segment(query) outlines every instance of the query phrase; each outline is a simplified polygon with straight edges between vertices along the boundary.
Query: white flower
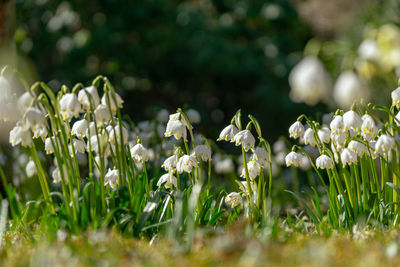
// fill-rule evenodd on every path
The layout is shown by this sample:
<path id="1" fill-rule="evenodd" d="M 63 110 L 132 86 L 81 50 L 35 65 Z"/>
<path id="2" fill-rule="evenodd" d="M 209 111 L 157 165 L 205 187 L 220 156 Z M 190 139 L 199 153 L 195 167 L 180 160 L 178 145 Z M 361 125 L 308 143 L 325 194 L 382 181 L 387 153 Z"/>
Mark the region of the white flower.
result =
<path id="1" fill-rule="evenodd" d="M 186 111 L 186 114 L 190 122 L 195 124 L 200 123 L 201 118 L 199 113 L 198 111 L 193 109 L 190 109 Z"/>
<path id="2" fill-rule="evenodd" d="M 104 178 L 104 184 L 105 186 L 109 185 L 110 187 L 114 189 L 115 188 L 119 185 L 118 184 L 119 171 L 116 169 L 111 170 L 110 167 Z"/>
<path id="3" fill-rule="evenodd" d="M 28 92 L 24 92 L 19 98 L 17 104 L 19 111 L 20 109 L 21 114 L 24 114 L 29 107 L 30 107 L 33 100 L 32 94 Z"/>
<path id="4" fill-rule="evenodd" d="M 53 171 L 52 173 L 53 183 L 60 183 L 61 181 L 61 175 L 58 167 L 56 167 Z"/>
<path id="5" fill-rule="evenodd" d="M 368 153 L 367 148 L 363 143 L 353 140 L 351 141 L 350 141 L 348 145 L 348 149 L 355 152 L 358 156 L 362 157 L 364 154 Z"/>
<path id="6" fill-rule="evenodd" d="M 309 56 L 303 59 L 294 67 L 289 76 L 289 82 L 291 89 L 290 95 L 291 99 L 295 102 L 303 102 L 309 105 L 314 105 L 321 101 L 326 102 L 329 98 L 331 90 L 331 80 L 321 61 L 318 58 Z"/>
<path id="7" fill-rule="evenodd" d="M 187 133 L 186 126 L 179 120 L 170 119 L 167 124 L 166 130 L 164 135 L 166 136 L 164 137 L 169 137 L 173 135 L 174 136 L 176 140 L 178 140 L 182 137 L 185 141 L 186 139 Z"/>
<path id="8" fill-rule="evenodd" d="M 156 118 L 158 122 L 163 123 L 167 122 L 169 119 L 169 112 L 165 109 L 161 109 L 163 110 L 160 110 L 157 114 Z"/>
<path id="9" fill-rule="evenodd" d="M 287 152 L 287 148 L 286 144 L 283 140 L 280 140 L 276 141 L 273 145 L 273 150 L 274 154 L 279 154 L 277 153 L 285 152 L 285 153 Z"/>
<path id="10" fill-rule="evenodd" d="M 107 124 L 110 120 L 111 119 L 111 115 L 109 110 L 107 106 L 102 104 L 98 105 L 94 112 L 96 117 L 97 125 Z"/>
<path id="11" fill-rule="evenodd" d="M 100 101 L 99 95 L 96 87 L 92 86 L 90 86 L 80 90 L 78 93 L 78 99 L 79 101 L 82 105 L 84 109 L 90 109 L 91 105 L 90 105 L 92 100 L 92 108 L 94 109 L 99 105 Z"/>
<path id="12" fill-rule="evenodd" d="M 100 135 L 95 135 L 91 136 L 90 140 L 89 140 L 87 149 L 89 152 L 89 150 L 99 153 L 100 151 L 106 155 L 109 153 L 109 145 L 107 136 L 104 134 L 98 134 Z M 100 141 L 100 145 L 99 143 Z"/>
<path id="13" fill-rule="evenodd" d="M 132 158 L 134 158 L 136 162 L 144 162 L 148 161 L 148 152 L 146 148 L 141 144 L 138 143 L 130 149 L 130 151 Z"/>
<path id="14" fill-rule="evenodd" d="M 305 154 L 301 153 L 300 156 L 300 162 L 299 167 L 303 170 L 307 170 L 311 168 L 311 163 L 309 159 Z"/>
<path id="15" fill-rule="evenodd" d="M 365 114 L 362 118 L 363 122 L 361 128 L 363 138 L 367 141 L 371 141 L 372 140 L 376 137 L 378 130 L 375 123 L 374 119 L 369 115 Z"/>
<path id="16" fill-rule="evenodd" d="M 373 61 L 378 59 L 379 55 L 379 47 L 375 40 L 371 39 L 366 39 L 362 41 L 362 42 L 359 46 L 357 51 L 360 58 Z"/>
<path id="17" fill-rule="evenodd" d="M 288 167 L 293 165 L 297 167 L 300 165 L 301 161 L 301 154 L 291 151 L 288 155 L 287 154 L 285 158 L 286 166 Z"/>
<path id="18" fill-rule="evenodd" d="M 17 124 L 10 132 L 9 135 L 9 141 L 13 147 L 19 144 L 20 144 L 25 147 L 26 147 L 31 144 L 32 140 L 31 134 L 30 134 L 29 130 L 25 129 L 21 126 Z"/>
<path id="19" fill-rule="evenodd" d="M 305 132 L 305 131 L 304 127 L 302 123 L 298 121 L 294 122 L 289 128 L 289 137 L 296 139 L 300 137 L 301 138 L 302 138 Z"/>
<path id="20" fill-rule="evenodd" d="M 332 142 L 339 146 L 344 146 L 346 140 L 346 136 L 345 134 L 337 135 L 331 133 L 331 138 Z"/>
<path id="21" fill-rule="evenodd" d="M 92 137 L 92 136 L 96 135 L 96 126 L 95 122 L 91 121 L 89 124 L 88 128 L 85 134 L 87 138 Z"/>
<path id="22" fill-rule="evenodd" d="M 262 166 L 263 167 L 268 166 L 269 164 L 269 156 L 267 150 L 263 147 L 256 147 L 256 148 L 252 156 L 252 160 L 256 162 Z"/>
<path id="23" fill-rule="evenodd" d="M 180 157 L 177 164 L 177 172 L 180 173 L 184 172 L 191 173 L 193 167 L 198 167 L 198 163 L 194 156 L 185 155 L 181 157 Z"/>
<path id="24" fill-rule="evenodd" d="M 123 139 L 123 143 L 126 144 L 128 143 L 129 136 L 129 132 L 128 131 L 124 126 L 120 127 L 120 125 L 118 124 L 114 127 L 110 125 L 106 128 L 108 132 L 108 139 L 111 143 L 112 144 L 118 143 L 119 145 L 120 141 L 121 135 L 120 136 L 121 130 L 119 129 L 122 128 Z"/>
<path id="25" fill-rule="evenodd" d="M 333 166 L 333 161 L 329 156 L 325 155 L 320 155 L 316 160 L 316 164 L 317 168 L 324 169 L 333 169 L 334 165 Z"/>
<path id="26" fill-rule="evenodd" d="M 285 152 L 280 152 L 275 155 L 275 159 L 276 163 L 283 166 L 284 164 L 285 166 L 285 161 L 286 163 L 285 159 L 287 155 L 287 153 Z"/>
<path id="27" fill-rule="evenodd" d="M 310 128 L 309 128 L 305 131 L 304 136 L 304 144 L 307 145 L 309 144 L 310 145 L 314 147 L 316 144 L 316 142 L 314 134 L 314 130 Z"/>
<path id="28" fill-rule="evenodd" d="M 76 154 L 77 152 L 81 153 L 85 153 L 86 146 L 84 142 L 81 140 L 77 139 L 73 139 L 73 143 L 72 143 L 74 147 Z M 71 143 L 69 146 L 69 150 L 72 157 L 73 156 Z"/>
<path id="29" fill-rule="evenodd" d="M 356 153 L 352 151 L 347 148 L 344 148 L 341 154 L 341 160 L 344 168 L 347 165 L 356 164 L 358 163 L 357 156 L 357 154 Z"/>
<path id="30" fill-rule="evenodd" d="M 226 196 L 225 199 L 225 203 L 231 207 L 232 208 L 234 208 L 242 203 L 242 198 L 239 193 L 233 192 L 232 192 Z"/>
<path id="31" fill-rule="evenodd" d="M 340 74 L 340 75 L 335 83 L 333 97 L 337 104 L 343 109 L 348 109 L 352 106 L 354 102 L 358 102 L 362 99 L 368 102 L 369 97 L 369 93 L 368 89 L 365 84 L 363 84 L 358 76 L 352 71 L 348 70 Z"/>
<path id="32" fill-rule="evenodd" d="M 54 149 L 52 141 L 55 145 L 56 143 L 56 141 L 54 136 L 50 137 L 49 137 L 45 139 L 45 148 L 46 154 L 50 154 L 54 153 Z"/>
<path id="33" fill-rule="evenodd" d="M 398 112 L 397 115 L 396 115 L 394 120 L 397 126 L 400 126 L 400 112 Z"/>
<path id="34" fill-rule="evenodd" d="M 34 161 L 30 160 L 27 164 L 25 169 L 26 173 L 29 178 L 33 176 L 37 173 L 36 165 L 35 165 Z"/>
<path id="35" fill-rule="evenodd" d="M 26 111 L 24 115 L 24 120 L 26 123 L 27 127 L 31 128 L 34 133 L 34 137 L 36 138 L 42 135 L 41 133 L 44 131 L 43 128 L 46 128 L 47 124 L 45 116 L 40 110 L 36 108 L 31 107 L 26 110 Z M 45 133 L 47 134 L 47 130 Z"/>
<path id="36" fill-rule="evenodd" d="M 173 155 L 169 157 L 163 162 L 164 163 L 160 166 L 162 167 L 167 171 L 174 171 L 176 167 L 176 159 L 175 155 Z"/>
<path id="37" fill-rule="evenodd" d="M 104 94 L 101 100 L 101 104 L 107 106 L 107 102 L 108 102 L 107 98 L 109 99 L 110 109 L 113 115 L 114 114 L 115 114 L 117 110 L 117 108 L 122 108 L 124 102 L 120 96 L 120 95 L 114 92 L 112 96 L 110 92 L 107 93 L 109 94 Z"/>
<path id="38" fill-rule="evenodd" d="M 178 112 L 176 113 L 172 113 L 174 114 L 169 115 L 169 121 L 180 121 L 184 126 L 188 128 L 188 124 L 186 120 L 182 114 Z"/>
<path id="39" fill-rule="evenodd" d="M 222 140 L 229 141 L 233 142 L 234 141 L 234 137 L 239 131 L 233 124 L 229 124 L 231 125 L 226 126 L 221 132 L 218 139 L 216 140 L 218 141 Z"/>
<path id="40" fill-rule="evenodd" d="M 375 152 L 383 156 L 386 156 L 390 150 L 391 151 L 395 146 L 395 142 L 394 138 L 384 134 L 380 136 L 379 137 L 375 145 Z"/>
<path id="41" fill-rule="evenodd" d="M 329 143 L 330 142 L 330 138 L 331 132 L 329 128 L 324 126 L 323 128 L 322 126 L 322 128 L 318 130 L 318 136 L 321 141 L 325 143 Z"/>
<path id="42" fill-rule="evenodd" d="M 14 91 L 11 86 L 7 79 L 3 76 L 0 76 L 0 119 L 2 119 L 5 121 L 16 121 L 20 119 L 20 113 L 17 107 L 17 98 Z"/>
<path id="43" fill-rule="evenodd" d="M 247 195 L 249 195 L 248 185 L 247 181 L 242 181 L 239 185 L 242 192 L 243 193 Z M 254 181 L 250 181 L 250 186 L 253 193 L 253 200 L 254 202 L 257 198 L 257 185 Z"/>
<path id="44" fill-rule="evenodd" d="M 353 133 L 357 133 L 360 131 L 363 122 L 360 116 L 355 112 L 351 110 L 344 113 L 343 118 L 343 122 L 345 131 L 351 130 L 355 132 Z"/>
<path id="45" fill-rule="evenodd" d="M 59 167 L 56 167 L 53 171 L 52 173 L 53 183 L 60 183 L 62 179 L 61 173 Z M 63 166 L 62 169 L 63 169 L 63 173 L 65 181 L 65 183 L 68 183 L 68 176 L 67 171 L 65 166 Z"/>
<path id="46" fill-rule="evenodd" d="M 343 117 L 341 116 L 336 116 L 332 121 L 330 124 L 331 132 L 331 136 L 338 135 L 336 136 L 341 136 L 344 132 L 344 126 Z"/>
<path id="47" fill-rule="evenodd" d="M 248 130 L 243 130 L 239 132 L 234 136 L 235 145 L 238 146 L 243 145 L 243 147 L 246 152 L 250 149 L 254 150 L 255 140 L 255 139 L 251 132 Z"/>
<path id="48" fill-rule="evenodd" d="M 162 175 L 157 183 L 157 186 L 160 187 L 164 184 L 165 188 L 169 189 L 173 189 L 174 186 L 177 187 L 177 178 L 171 173 L 167 173 L 163 175 Z"/>
<path id="49" fill-rule="evenodd" d="M 81 105 L 76 95 L 72 93 L 66 93 L 68 94 L 63 95 L 61 99 L 59 101 L 61 115 L 62 115 L 64 120 L 69 121 L 74 117 L 79 117 L 79 114 L 81 110 Z"/>
<path id="50" fill-rule="evenodd" d="M 75 135 L 79 138 L 81 138 L 85 137 L 87 132 L 89 123 L 88 122 L 86 119 L 81 119 L 83 120 L 79 120 L 74 123 L 70 134 Z"/>
<path id="51" fill-rule="evenodd" d="M 375 159 L 376 159 L 378 155 L 375 151 L 375 149 L 376 141 L 370 141 L 369 144 L 370 149 L 368 149 L 369 153 L 370 153 L 372 158 Z"/>
<path id="52" fill-rule="evenodd" d="M 217 161 L 214 161 L 214 166 L 215 172 L 219 174 L 223 174 L 230 173 L 234 171 L 234 164 L 231 158 L 225 158 L 225 159 Z"/>
<path id="53" fill-rule="evenodd" d="M 392 104 L 392 105 L 398 107 L 396 108 L 400 108 L 400 87 L 397 88 L 391 92 Z"/>
<path id="54" fill-rule="evenodd" d="M 211 160 L 211 152 L 212 154 L 210 147 L 207 145 L 199 145 L 197 146 L 196 146 L 193 154 L 195 157 L 199 157 L 205 162 Z"/>
<path id="55" fill-rule="evenodd" d="M 254 180 L 260 173 L 261 166 L 256 162 L 252 160 L 247 163 L 247 166 L 249 177 L 252 180 Z M 243 167 L 240 177 L 245 178 L 246 176 L 245 172 L 245 168 Z"/>

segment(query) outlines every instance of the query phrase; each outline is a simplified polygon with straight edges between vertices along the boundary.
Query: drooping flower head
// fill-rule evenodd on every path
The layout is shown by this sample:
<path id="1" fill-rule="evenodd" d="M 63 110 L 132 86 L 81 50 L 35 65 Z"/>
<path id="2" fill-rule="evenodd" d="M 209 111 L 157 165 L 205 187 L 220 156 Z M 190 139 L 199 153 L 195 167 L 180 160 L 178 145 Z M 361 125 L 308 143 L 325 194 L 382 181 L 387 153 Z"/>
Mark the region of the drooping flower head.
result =
<path id="1" fill-rule="evenodd" d="M 100 101 L 99 95 L 96 87 L 92 86 L 90 86 L 80 90 L 78 93 L 78 99 L 84 109 L 88 109 L 91 107 L 91 103 L 94 110 L 98 105 L 99 105 Z"/>
<path id="2" fill-rule="evenodd" d="M 301 162 L 301 155 L 298 153 L 293 151 L 286 155 L 285 160 L 287 168 L 288 167 L 293 165 L 298 168 Z"/>
<path id="3" fill-rule="evenodd" d="M 179 158 L 177 165 L 177 172 L 180 173 L 184 172 L 191 173 L 191 172 L 194 167 L 198 167 L 198 163 L 195 157 L 187 155 L 183 155 L 183 156 Z"/>
<path id="4" fill-rule="evenodd" d="M 358 163 L 357 154 L 349 149 L 348 148 L 344 148 L 340 156 L 341 156 L 341 159 L 343 167 L 345 167 L 347 165 L 356 164 Z"/>
<path id="5" fill-rule="evenodd" d="M 211 148 L 207 145 L 199 145 L 197 146 L 196 146 L 193 154 L 194 156 L 199 158 L 205 162 L 211 160 Z"/>
<path id="6" fill-rule="evenodd" d="M 63 95 L 59 101 L 61 115 L 62 115 L 64 120 L 69 121 L 74 117 L 79 117 L 79 114 L 81 110 L 81 105 L 76 94 L 70 93 L 66 93 L 68 94 Z"/>
<path id="7" fill-rule="evenodd" d="M 316 160 L 316 164 L 317 168 L 324 169 L 332 169 L 334 165 L 333 166 L 333 161 L 329 156 L 325 155 L 320 155 Z"/>
<path id="8" fill-rule="evenodd" d="M 157 183 L 157 186 L 160 187 L 163 185 L 168 189 L 173 189 L 173 187 L 177 187 L 177 178 L 170 172 L 161 176 Z"/>
<path id="9" fill-rule="evenodd" d="M 309 145 L 311 145 L 313 148 L 316 144 L 316 142 L 314 134 L 314 130 L 310 128 L 309 128 L 305 131 L 304 136 L 304 144 Z"/>
<path id="10" fill-rule="evenodd" d="M 234 141 L 234 137 L 239 131 L 233 124 L 229 124 L 231 125 L 226 126 L 221 132 L 217 141 L 226 140 L 224 141 L 229 141 L 233 142 Z"/>
<path id="11" fill-rule="evenodd" d="M 289 129 L 289 137 L 296 139 L 298 138 L 302 138 L 305 132 L 305 131 L 304 127 L 302 123 L 298 121 L 297 121 L 291 125 Z"/>
<path id="12" fill-rule="evenodd" d="M 144 162 L 148 161 L 148 150 L 141 144 L 139 143 L 137 144 L 130 149 L 132 150 L 130 150 L 132 158 L 134 158 L 136 162 Z"/>
<path id="13" fill-rule="evenodd" d="M 243 145 L 243 147 L 246 152 L 250 149 L 254 150 L 255 140 L 255 139 L 251 132 L 248 130 L 243 130 L 239 132 L 234 136 L 235 145 L 238 146 Z"/>
<path id="14" fill-rule="evenodd" d="M 242 198 L 239 193 L 235 192 L 232 192 L 226 196 L 225 199 L 225 203 L 231 207 L 232 208 L 234 208 L 242 203 Z"/>
<path id="15" fill-rule="evenodd" d="M 119 173 L 117 169 L 113 169 L 112 171 L 109 167 L 108 171 L 105 176 L 104 179 L 105 186 L 109 185 L 110 187 L 114 189 L 115 188 L 118 186 L 118 181 Z"/>

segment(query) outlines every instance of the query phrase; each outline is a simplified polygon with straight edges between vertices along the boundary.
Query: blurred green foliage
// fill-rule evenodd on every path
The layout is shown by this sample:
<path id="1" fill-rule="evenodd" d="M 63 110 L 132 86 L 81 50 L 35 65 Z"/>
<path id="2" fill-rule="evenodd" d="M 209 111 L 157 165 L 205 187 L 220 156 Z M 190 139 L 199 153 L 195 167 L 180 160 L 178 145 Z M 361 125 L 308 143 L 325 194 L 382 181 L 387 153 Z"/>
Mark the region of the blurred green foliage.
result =
<path id="1" fill-rule="evenodd" d="M 74 0 L 62 2 L 49 0 L 16 0 L 17 22 L 15 38 L 18 49 L 32 59 L 37 68 L 38 78 L 47 82 L 57 90 L 61 84 L 72 85 L 79 81 L 89 81 L 99 74 L 104 74 L 111 78 L 127 103 L 124 109 L 136 119 L 151 119 L 158 108 L 165 107 L 172 111 L 177 107 L 186 104 L 199 110 L 205 123 L 219 126 L 210 128 L 220 129 L 221 124 L 226 124 L 237 109 L 242 107 L 246 113 L 254 114 L 260 121 L 270 136 L 275 137 L 285 131 L 295 116 L 309 108 L 302 105 L 293 105 L 288 96 L 287 76 L 290 70 L 301 57 L 303 48 L 310 35 L 309 29 L 300 21 L 294 8 L 286 0 L 245 0 L 241 1 L 225 0 L 178 1 L 174 0 L 130 1 L 116 0 Z"/>

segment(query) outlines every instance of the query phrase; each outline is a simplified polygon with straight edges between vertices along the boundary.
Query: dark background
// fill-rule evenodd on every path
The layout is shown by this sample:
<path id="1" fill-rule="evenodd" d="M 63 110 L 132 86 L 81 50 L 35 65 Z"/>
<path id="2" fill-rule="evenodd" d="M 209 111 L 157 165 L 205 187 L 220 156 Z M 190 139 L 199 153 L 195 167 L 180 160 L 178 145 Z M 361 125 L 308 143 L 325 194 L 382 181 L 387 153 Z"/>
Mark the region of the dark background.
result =
<path id="1" fill-rule="evenodd" d="M 300 19 L 294 7 L 287 1 L 280 0 L 210 1 L 187 1 L 165 0 L 135 1 L 113 0 L 60 1 L 31 0 L 25 1 L 19 0 L 15 2 L 16 20 L 14 39 L 18 53 L 26 56 L 34 67 L 33 77 L 47 82 L 57 91 L 63 83 L 71 87 L 78 82 L 89 84 L 98 74 L 107 75 L 125 100 L 124 112 L 129 113 L 134 121 L 154 118 L 157 110 L 165 108 L 172 112 L 179 107 L 192 107 L 200 111 L 202 118 L 201 130 L 211 138 L 217 136 L 219 130 L 228 123 L 238 108 L 242 108 L 244 114 L 250 113 L 258 118 L 268 139 L 274 139 L 287 132 L 287 127 L 303 112 L 312 113 L 321 108 L 292 103 L 289 98 L 288 74 L 292 67 L 301 59 L 304 46 L 311 36 L 311 31 Z"/>

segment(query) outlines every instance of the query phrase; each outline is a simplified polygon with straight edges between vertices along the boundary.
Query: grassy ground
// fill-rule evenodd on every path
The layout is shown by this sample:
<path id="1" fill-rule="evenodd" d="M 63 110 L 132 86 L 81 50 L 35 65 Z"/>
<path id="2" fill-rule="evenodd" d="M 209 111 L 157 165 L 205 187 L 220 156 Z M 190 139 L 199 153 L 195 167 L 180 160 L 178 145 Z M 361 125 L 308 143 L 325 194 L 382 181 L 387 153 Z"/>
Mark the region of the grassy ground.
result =
<path id="1" fill-rule="evenodd" d="M 334 234 L 328 238 L 312 233 L 294 233 L 290 231 L 286 231 L 274 241 L 262 242 L 255 238 L 247 238 L 243 225 L 233 225 L 228 231 L 207 233 L 199 232 L 190 253 L 186 253 L 175 243 L 169 241 L 165 238 L 156 238 L 151 241 L 124 237 L 114 231 L 104 232 L 88 232 L 80 236 L 68 236 L 61 232 L 57 234 L 58 240 L 52 241 L 38 234 L 36 242 L 29 242 L 14 232 L 7 232 L 4 237 L 3 244 L 0 255 L 2 266 L 148 266 L 230 266 L 234 265 L 243 266 L 318 266 L 397 266 L 400 259 L 398 251 L 398 239 L 400 235 L 400 231 L 394 230 L 389 232 L 379 231 L 355 231 L 351 234 L 345 233 Z"/>

